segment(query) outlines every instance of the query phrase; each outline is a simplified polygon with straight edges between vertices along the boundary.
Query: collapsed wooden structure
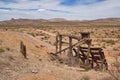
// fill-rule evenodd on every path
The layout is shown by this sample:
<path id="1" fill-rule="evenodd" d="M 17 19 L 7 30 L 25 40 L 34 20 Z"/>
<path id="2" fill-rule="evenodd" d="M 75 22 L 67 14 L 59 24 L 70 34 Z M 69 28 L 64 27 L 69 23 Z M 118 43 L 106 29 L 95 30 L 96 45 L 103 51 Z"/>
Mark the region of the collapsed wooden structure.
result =
<path id="1" fill-rule="evenodd" d="M 91 45 L 92 39 L 90 39 L 90 33 L 88 32 L 81 32 L 80 35 L 81 33 L 81 38 L 80 36 L 78 37 L 70 35 L 57 34 L 56 39 L 56 53 L 53 54 L 56 55 L 63 53 L 62 52 L 68 51 L 68 53 L 74 57 L 77 57 L 78 59 L 82 59 L 81 60 L 85 66 L 90 66 L 91 68 L 98 69 L 102 69 L 106 70 L 108 69 L 108 65 L 106 60 L 105 57 L 103 50 L 104 49 L 98 48 L 91 48 Z M 69 40 L 68 44 L 69 46 L 63 49 L 62 48 L 63 43 L 64 45 L 63 37 L 67 37 Z M 82 47 L 81 45 L 83 44 L 87 44 L 87 47 Z M 77 42 L 73 44 L 73 39 L 77 40 Z M 72 54 L 75 53 L 75 55 Z"/>

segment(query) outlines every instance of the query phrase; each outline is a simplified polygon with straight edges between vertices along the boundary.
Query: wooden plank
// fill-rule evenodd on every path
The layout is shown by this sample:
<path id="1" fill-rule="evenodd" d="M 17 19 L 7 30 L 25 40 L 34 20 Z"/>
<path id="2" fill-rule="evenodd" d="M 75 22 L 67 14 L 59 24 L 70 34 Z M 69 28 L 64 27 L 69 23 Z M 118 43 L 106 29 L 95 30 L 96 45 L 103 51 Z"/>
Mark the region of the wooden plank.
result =
<path id="1" fill-rule="evenodd" d="M 79 40 L 81 38 L 76 36 L 64 34 L 58 34 L 61 35 L 64 37 L 71 37 L 71 38 Z"/>
<path id="2" fill-rule="evenodd" d="M 92 50 L 103 50 L 100 48 L 89 48 Z M 88 47 L 79 47 L 82 49 L 88 49 Z"/>
<path id="3" fill-rule="evenodd" d="M 59 54 L 59 53 L 69 49 L 71 47 L 69 47 L 62 49 L 62 50 L 55 53 L 53 54 Z M 72 45 L 72 47 L 78 44 L 77 42 L 76 44 Z"/>
<path id="4" fill-rule="evenodd" d="M 72 45 L 72 47 L 77 46 L 78 46 L 84 43 L 84 40 L 83 39 L 78 42 Z M 62 50 L 55 53 L 52 54 L 56 54 L 56 55 L 60 53 L 69 49 L 71 47 L 69 47 L 62 49 Z"/>

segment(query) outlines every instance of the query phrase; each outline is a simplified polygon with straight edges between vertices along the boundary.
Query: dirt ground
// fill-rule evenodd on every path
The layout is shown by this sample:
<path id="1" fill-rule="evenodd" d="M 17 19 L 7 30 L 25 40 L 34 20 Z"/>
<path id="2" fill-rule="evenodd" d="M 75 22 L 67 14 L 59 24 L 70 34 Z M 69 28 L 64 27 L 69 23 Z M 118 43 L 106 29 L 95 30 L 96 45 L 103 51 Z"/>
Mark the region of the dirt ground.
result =
<path id="1" fill-rule="evenodd" d="M 86 28 L 80 27 L 76 29 L 76 27 L 71 27 L 66 29 L 66 27 L 57 29 L 58 28 L 52 27 L 53 28 L 49 29 L 24 28 L 20 28 L 8 29 L 7 31 L 3 29 L 0 29 L 0 80 L 108 80 L 112 79 L 111 75 L 106 71 L 99 71 L 91 70 L 87 71 L 82 68 L 71 67 L 67 65 L 60 63 L 57 61 L 52 61 L 48 53 L 55 52 L 55 37 L 57 33 L 58 32 L 64 34 L 70 34 L 78 36 L 79 32 L 89 32 L 91 33 L 92 45 L 94 47 L 102 47 L 104 51 L 109 66 L 113 63 L 115 62 L 115 55 L 120 54 L 120 28 L 118 27 L 108 28 L 102 28 L 104 27 L 98 28 L 100 29 L 94 27 L 92 28 L 84 27 Z M 27 58 L 26 60 L 20 52 L 20 43 L 22 40 L 25 45 L 26 45 L 27 51 Z"/>

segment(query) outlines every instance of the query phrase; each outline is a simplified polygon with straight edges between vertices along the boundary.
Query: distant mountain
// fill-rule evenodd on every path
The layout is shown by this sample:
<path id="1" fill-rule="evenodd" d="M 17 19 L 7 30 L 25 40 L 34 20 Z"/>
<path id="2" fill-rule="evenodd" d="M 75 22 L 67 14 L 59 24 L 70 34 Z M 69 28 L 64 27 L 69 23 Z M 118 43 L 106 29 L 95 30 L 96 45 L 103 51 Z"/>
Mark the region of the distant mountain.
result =
<path id="1" fill-rule="evenodd" d="M 6 24 L 15 25 L 35 25 L 48 24 L 48 25 L 52 23 L 52 25 L 55 24 L 53 25 L 57 25 L 57 23 L 66 25 L 70 24 L 74 25 L 79 24 L 79 25 L 84 24 L 96 24 L 100 25 L 104 24 L 105 26 L 107 24 L 112 25 L 110 24 L 120 25 L 120 18 L 106 18 L 102 19 L 90 20 L 67 20 L 63 18 L 59 18 L 45 19 L 16 19 L 12 18 L 11 20 L 1 21 L 0 20 L 0 24 L 4 24 L 8 25 Z"/>
<path id="2" fill-rule="evenodd" d="M 0 22 L 0 24 L 12 24 L 15 25 L 13 24 L 21 25 L 32 24 L 35 25 L 33 24 L 38 24 L 42 22 L 48 22 L 48 20 L 42 19 L 16 19 L 12 18 L 11 20 L 3 21 Z"/>
<path id="3" fill-rule="evenodd" d="M 48 21 L 53 22 L 58 22 L 69 21 L 63 18 L 51 18 L 53 19 L 48 19 Z"/>
<path id="4" fill-rule="evenodd" d="M 114 23 L 112 22 L 116 23 L 120 22 L 120 18 L 103 18 L 105 19 L 100 19 L 92 20 L 92 22 L 103 22 L 106 23 L 104 22 L 108 23 L 112 23 L 110 22 Z"/>

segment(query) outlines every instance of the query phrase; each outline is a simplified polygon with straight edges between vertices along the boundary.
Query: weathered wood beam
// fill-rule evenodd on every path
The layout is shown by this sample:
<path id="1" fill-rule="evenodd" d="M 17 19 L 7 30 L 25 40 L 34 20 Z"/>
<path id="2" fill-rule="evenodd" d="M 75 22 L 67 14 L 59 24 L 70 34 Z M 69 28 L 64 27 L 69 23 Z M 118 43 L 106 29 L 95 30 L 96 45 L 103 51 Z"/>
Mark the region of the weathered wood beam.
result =
<path id="1" fill-rule="evenodd" d="M 72 54 L 72 37 L 69 37 L 69 53 Z"/>
<path id="2" fill-rule="evenodd" d="M 77 46 L 78 46 L 84 43 L 83 39 L 82 41 L 81 39 L 80 42 L 78 42 L 72 45 L 72 47 Z M 62 50 L 55 53 L 52 54 L 58 54 L 69 49 L 71 47 L 69 47 L 62 49 Z"/>
<path id="3" fill-rule="evenodd" d="M 64 34 L 58 34 L 61 35 L 64 37 L 70 37 L 74 39 L 79 40 L 81 38 L 76 36 Z"/>
<path id="4" fill-rule="evenodd" d="M 26 47 L 21 40 L 20 45 L 20 52 L 23 54 L 24 58 L 27 58 L 26 51 Z"/>
<path id="5" fill-rule="evenodd" d="M 63 50 L 62 49 L 62 35 L 59 35 L 59 51 Z M 60 51 L 60 53 L 61 53 L 61 52 Z"/>
<path id="6" fill-rule="evenodd" d="M 56 39 L 56 52 L 58 52 L 58 40 L 59 36 L 57 34 Z"/>

